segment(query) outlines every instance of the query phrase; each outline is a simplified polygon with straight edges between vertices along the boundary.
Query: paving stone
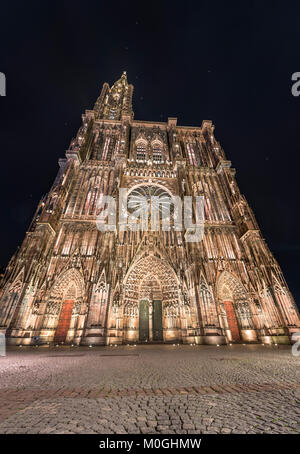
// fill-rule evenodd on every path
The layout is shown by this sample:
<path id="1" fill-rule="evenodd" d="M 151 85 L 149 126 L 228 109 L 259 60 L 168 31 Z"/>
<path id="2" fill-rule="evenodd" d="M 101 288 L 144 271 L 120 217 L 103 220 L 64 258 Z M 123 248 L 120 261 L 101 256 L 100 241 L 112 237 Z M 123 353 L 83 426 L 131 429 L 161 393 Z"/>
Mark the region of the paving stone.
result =
<path id="1" fill-rule="evenodd" d="M 30 348 L 18 349 L 8 349 L 8 356 L 0 364 L 0 433 L 217 433 L 300 433 L 300 368 L 295 366 L 297 362 L 290 352 L 290 347 L 275 349 L 256 346 L 234 346 L 220 350 L 212 347 L 200 346 L 193 349 L 183 346 L 175 349 L 171 346 L 148 346 L 135 347 L 138 356 L 125 359 L 99 356 L 109 349 L 105 347 L 92 349 L 78 348 L 82 355 L 79 359 L 67 348 L 35 350 Z M 128 354 L 129 347 L 118 347 L 118 354 Z M 67 349 L 69 357 L 62 356 Z"/>

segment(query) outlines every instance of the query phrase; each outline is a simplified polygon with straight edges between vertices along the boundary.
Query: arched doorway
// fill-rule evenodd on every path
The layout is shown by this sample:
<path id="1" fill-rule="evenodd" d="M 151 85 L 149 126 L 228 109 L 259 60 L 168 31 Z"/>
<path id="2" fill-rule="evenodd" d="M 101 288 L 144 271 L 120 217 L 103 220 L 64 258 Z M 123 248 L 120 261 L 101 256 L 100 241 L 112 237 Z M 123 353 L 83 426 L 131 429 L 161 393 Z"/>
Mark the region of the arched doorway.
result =
<path id="1" fill-rule="evenodd" d="M 149 342 L 173 342 L 182 340 L 182 326 L 185 322 L 180 315 L 180 310 L 178 286 L 178 282 L 175 273 L 167 262 L 153 255 L 150 255 L 140 259 L 133 265 L 124 281 L 124 300 L 123 323 L 123 337 L 124 341 Z"/>
<path id="2" fill-rule="evenodd" d="M 84 323 L 84 317 L 81 313 L 81 308 L 83 303 L 84 289 L 84 282 L 81 274 L 76 268 L 71 268 L 59 275 L 52 288 L 46 306 L 43 323 L 43 327 L 41 331 L 41 338 L 47 331 L 49 341 L 53 341 L 56 343 L 70 343 L 82 335 L 82 330 Z M 80 339 L 76 343 L 80 343 Z"/>
<path id="3" fill-rule="evenodd" d="M 236 277 L 225 270 L 219 277 L 217 285 L 217 293 L 219 301 L 221 317 L 223 322 L 223 327 L 226 333 L 227 339 L 232 342 L 248 341 L 249 342 L 258 340 L 249 303 L 246 290 Z"/>

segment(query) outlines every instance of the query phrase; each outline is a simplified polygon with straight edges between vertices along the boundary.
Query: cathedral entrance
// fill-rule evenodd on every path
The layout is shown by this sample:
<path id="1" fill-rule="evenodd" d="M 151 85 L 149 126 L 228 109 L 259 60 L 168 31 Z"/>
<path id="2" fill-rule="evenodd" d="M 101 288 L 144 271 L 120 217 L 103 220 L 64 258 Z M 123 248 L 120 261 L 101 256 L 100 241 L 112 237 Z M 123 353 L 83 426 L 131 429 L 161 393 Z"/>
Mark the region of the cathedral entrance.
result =
<path id="1" fill-rule="evenodd" d="M 164 342 L 168 343 L 173 342 L 180 342 L 182 339 L 182 327 L 186 323 L 181 321 L 178 291 L 178 284 L 175 273 L 166 261 L 152 254 L 150 254 L 136 261 L 126 276 L 124 283 L 123 333 L 123 342 L 130 342 L 155 343 Z M 110 323 L 115 326 L 115 319 Z"/>
<path id="2" fill-rule="evenodd" d="M 84 323 L 86 315 L 80 313 L 82 306 L 82 302 L 84 294 L 84 283 L 82 275 L 76 268 L 69 268 L 59 274 L 50 290 L 48 296 L 46 293 L 47 303 L 42 322 L 43 329 L 41 331 L 40 336 L 45 338 L 45 340 L 57 343 L 78 343 L 80 340 L 76 332 L 77 329 L 82 327 Z M 48 335 L 50 330 L 51 336 Z M 80 335 L 83 334 L 81 330 Z"/>
<path id="3" fill-rule="evenodd" d="M 63 302 L 57 327 L 54 338 L 54 342 L 61 343 L 66 341 L 67 334 L 69 329 L 74 305 L 74 301 L 75 300 L 71 299 L 70 300 L 66 300 Z"/>
<path id="4" fill-rule="evenodd" d="M 156 341 L 157 342 L 163 341 L 163 336 L 162 313 L 162 304 L 161 300 L 155 300 L 151 303 L 147 300 L 141 300 L 139 306 L 139 341 L 142 342 Z"/>
<path id="5" fill-rule="evenodd" d="M 222 326 L 225 332 L 228 342 L 256 341 L 257 337 L 253 320 L 253 316 L 250 307 L 247 294 L 242 284 L 234 275 L 227 271 L 223 271 L 218 280 L 217 287 L 218 296 L 220 301 L 220 311 L 222 318 Z"/>

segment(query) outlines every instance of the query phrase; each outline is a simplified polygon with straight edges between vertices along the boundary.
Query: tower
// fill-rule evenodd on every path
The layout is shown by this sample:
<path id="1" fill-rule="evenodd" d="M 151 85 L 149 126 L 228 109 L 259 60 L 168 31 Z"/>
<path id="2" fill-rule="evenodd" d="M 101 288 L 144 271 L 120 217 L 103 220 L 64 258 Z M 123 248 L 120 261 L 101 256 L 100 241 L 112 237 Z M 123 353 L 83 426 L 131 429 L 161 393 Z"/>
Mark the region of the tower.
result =
<path id="1" fill-rule="evenodd" d="M 32 344 L 36 335 L 42 343 L 66 343 L 99 345 L 144 342 L 172 342 L 215 344 L 238 342 L 288 343 L 293 332 L 299 331 L 300 323 L 298 311 L 279 266 L 264 240 L 252 211 L 237 185 L 234 170 L 214 135 L 214 127 L 211 121 L 203 121 L 200 127 L 177 126 L 177 118 L 169 118 L 167 122 L 154 122 L 134 120 L 132 105 L 133 86 L 128 83 L 125 72 L 111 88 L 105 82 L 93 109 L 83 113 L 82 123 L 64 158 L 59 160 L 59 171 L 49 192 L 40 202 L 22 245 L 9 263 L 1 285 L 0 328 L 10 344 Z M 164 216 L 172 216 L 163 203 L 175 196 L 181 200 L 185 197 L 201 197 L 204 202 L 204 233 L 201 241 L 187 242 L 188 228 L 179 229 L 171 222 L 169 228 L 164 228 Z M 139 200 L 146 200 L 147 206 L 158 199 L 159 217 L 156 229 L 149 229 L 149 217 L 144 218 L 145 228 L 131 229 L 126 220 L 138 205 Z M 100 230 L 97 221 L 106 206 L 108 218 L 111 213 L 105 201 L 108 196 L 120 206 L 120 189 L 125 189 L 128 196 L 128 210 L 122 224 L 120 211 L 110 229 Z"/>

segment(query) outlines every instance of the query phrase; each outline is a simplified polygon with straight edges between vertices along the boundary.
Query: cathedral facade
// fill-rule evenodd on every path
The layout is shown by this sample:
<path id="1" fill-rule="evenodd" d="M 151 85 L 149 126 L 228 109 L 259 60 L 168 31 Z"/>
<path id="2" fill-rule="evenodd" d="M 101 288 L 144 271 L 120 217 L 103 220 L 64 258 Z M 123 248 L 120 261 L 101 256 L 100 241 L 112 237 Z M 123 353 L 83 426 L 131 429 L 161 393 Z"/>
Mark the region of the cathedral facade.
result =
<path id="1" fill-rule="evenodd" d="M 234 169 L 214 135 L 214 127 L 211 121 L 203 121 L 200 127 L 178 126 L 176 118 L 169 118 L 167 122 L 153 122 L 134 120 L 132 105 L 133 86 L 128 84 L 126 72 L 112 87 L 105 83 L 93 109 L 85 112 L 82 117 L 82 125 L 72 141 L 64 159 L 59 159 L 59 172 L 49 192 L 40 202 L 22 245 L 9 263 L 1 283 L 0 298 L 0 331 L 5 334 L 9 345 L 31 345 L 38 336 L 40 344 L 108 345 L 163 342 L 168 343 L 223 344 L 228 343 L 289 343 L 293 332 L 299 331 L 300 323 L 298 310 L 279 266 L 263 238 L 251 208 L 237 186 Z M 117 222 L 104 232 L 97 225 L 101 200 L 110 195 L 118 202 L 121 187 L 125 189 L 132 204 L 141 197 L 150 200 L 153 195 L 165 201 L 169 197 L 203 197 L 204 205 L 203 236 L 200 241 L 187 241 L 187 230 L 173 227 L 163 228 L 161 217 L 157 229 L 133 229 Z"/>

